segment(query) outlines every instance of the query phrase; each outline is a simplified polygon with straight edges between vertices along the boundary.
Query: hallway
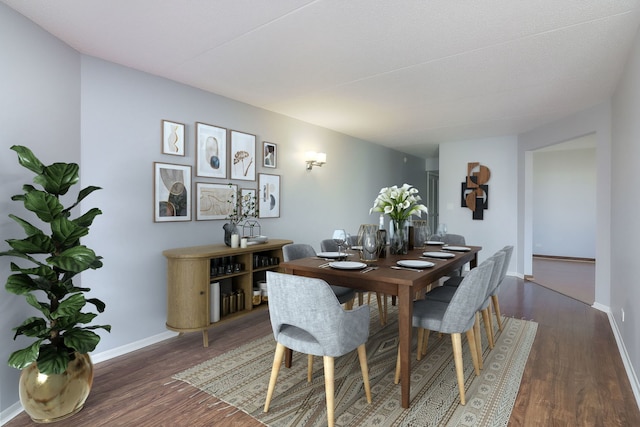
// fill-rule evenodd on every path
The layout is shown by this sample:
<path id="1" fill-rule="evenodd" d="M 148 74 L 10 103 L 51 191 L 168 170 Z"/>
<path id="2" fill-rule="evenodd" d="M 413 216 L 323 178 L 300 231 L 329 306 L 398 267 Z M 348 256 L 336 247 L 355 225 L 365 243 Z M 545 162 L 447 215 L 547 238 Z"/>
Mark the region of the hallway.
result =
<path id="1" fill-rule="evenodd" d="M 558 292 L 589 305 L 593 305 L 595 298 L 595 262 L 587 260 L 572 260 L 552 258 L 534 255 L 532 269 L 533 277 L 528 280 Z"/>

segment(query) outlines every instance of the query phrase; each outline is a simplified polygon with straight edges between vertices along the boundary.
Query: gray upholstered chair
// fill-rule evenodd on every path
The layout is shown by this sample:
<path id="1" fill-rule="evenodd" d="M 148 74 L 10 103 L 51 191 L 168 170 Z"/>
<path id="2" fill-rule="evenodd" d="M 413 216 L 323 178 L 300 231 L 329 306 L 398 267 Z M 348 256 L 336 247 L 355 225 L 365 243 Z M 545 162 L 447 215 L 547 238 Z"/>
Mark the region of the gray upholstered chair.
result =
<path id="1" fill-rule="evenodd" d="M 332 239 L 325 239 L 321 241 L 321 251 L 324 252 L 337 252 L 338 250 L 338 246 L 336 242 Z"/>
<path id="2" fill-rule="evenodd" d="M 493 262 L 484 262 L 483 264 L 473 269 L 466 275 L 449 303 L 427 299 L 415 301 L 413 307 L 413 326 L 418 328 L 418 340 L 417 351 L 425 354 L 428 337 L 428 331 L 434 331 L 451 335 L 455 366 L 461 404 L 466 405 L 464 378 L 464 371 L 462 353 L 461 333 L 466 333 L 476 376 L 480 374 L 474 327 L 476 320 L 476 311 L 485 297 L 493 268 Z M 395 382 L 399 383 L 400 371 L 400 358 L 398 357 L 396 368 Z"/>
<path id="3" fill-rule="evenodd" d="M 493 349 L 494 345 L 493 336 L 493 326 L 490 312 L 491 294 L 498 285 L 499 280 L 505 256 L 504 251 L 499 250 L 482 263 L 491 263 L 493 265 L 489 282 L 485 295 L 477 311 L 482 316 L 485 328 L 489 348 Z M 433 289 L 425 295 L 425 298 L 446 303 L 450 302 L 457 291 L 459 287 L 449 286 L 444 285 Z M 476 336 L 476 341 L 479 359 L 479 363 L 481 370 L 483 364 L 481 355 L 482 355 L 481 337 L 479 333 L 479 319 L 476 318 L 475 328 Z"/>
<path id="4" fill-rule="evenodd" d="M 383 325 L 387 322 L 387 299 L 386 295 L 376 292 L 376 298 L 378 306 L 380 323 Z M 338 252 L 338 247 L 333 239 L 325 239 L 321 241 L 321 252 Z M 363 303 L 363 293 L 359 291 L 355 291 L 358 295 L 358 300 L 360 305 L 364 304 Z M 369 293 L 368 303 L 370 303 L 370 298 L 371 294 Z M 349 236 L 352 242 L 354 236 Z M 357 242 L 357 236 L 355 236 L 356 240 Z"/>
<path id="5" fill-rule="evenodd" d="M 371 404 L 371 396 L 365 345 L 369 334 L 369 306 L 361 306 L 353 310 L 343 310 L 328 284 L 320 279 L 283 274 L 269 271 L 267 275 L 270 318 L 275 339 L 277 343 L 264 409 L 267 413 L 274 390 L 278 374 L 287 348 L 309 355 L 308 381 L 311 381 L 312 361 L 314 356 L 323 356 L 328 425 L 334 426 L 334 359 L 357 349 L 362 373 L 367 402 Z"/>
<path id="6" fill-rule="evenodd" d="M 466 245 L 466 242 L 464 236 L 456 234 L 445 234 L 443 235 L 436 235 L 432 236 L 431 240 L 436 241 L 441 241 L 447 245 L 458 246 L 462 246 Z M 451 277 L 459 277 L 463 275 L 464 268 L 462 267 L 453 271 L 448 275 Z"/>
<path id="7" fill-rule="evenodd" d="M 502 332 L 503 328 L 498 297 L 499 289 L 503 281 L 506 276 L 510 262 L 513 250 L 513 246 L 508 245 L 510 246 L 506 246 L 501 250 L 505 252 L 505 257 L 498 283 L 491 295 L 492 302 L 498 325 L 499 330 Z"/>
<path id="8" fill-rule="evenodd" d="M 291 243 L 283 246 L 282 250 L 283 252 L 283 258 L 285 262 L 303 258 L 312 257 L 317 255 L 315 250 L 311 245 L 299 243 Z M 348 309 L 352 308 L 355 296 L 355 290 L 347 287 L 337 286 L 332 285 L 331 288 L 341 304 L 345 304 Z"/>

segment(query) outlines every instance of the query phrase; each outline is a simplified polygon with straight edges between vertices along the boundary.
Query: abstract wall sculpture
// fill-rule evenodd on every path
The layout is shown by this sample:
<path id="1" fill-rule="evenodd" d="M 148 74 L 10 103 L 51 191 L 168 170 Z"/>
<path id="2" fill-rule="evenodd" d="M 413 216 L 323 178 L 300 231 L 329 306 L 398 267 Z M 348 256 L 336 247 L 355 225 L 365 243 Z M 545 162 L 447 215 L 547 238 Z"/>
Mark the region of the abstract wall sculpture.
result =
<path id="1" fill-rule="evenodd" d="M 488 209 L 489 187 L 487 183 L 489 181 L 491 173 L 488 167 L 482 165 L 478 162 L 468 162 L 466 181 L 462 183 L 461 200 L 461 207 L 468 207 L 473 213 L 472 219 L 477 220 L 482 220 L 484 210 Z"/>

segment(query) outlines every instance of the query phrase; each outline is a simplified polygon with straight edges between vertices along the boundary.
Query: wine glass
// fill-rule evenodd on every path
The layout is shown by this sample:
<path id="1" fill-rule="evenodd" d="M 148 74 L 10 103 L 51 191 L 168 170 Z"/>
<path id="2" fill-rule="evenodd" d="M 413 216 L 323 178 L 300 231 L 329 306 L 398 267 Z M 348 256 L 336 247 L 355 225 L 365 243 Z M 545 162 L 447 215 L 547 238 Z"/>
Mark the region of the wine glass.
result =
<path id="1" fill-rule="evenodd" d="M 347 238 L 347 234 L 344 229 L 335 229 L 333 233 L 332 238 L 337 245 L 338 247 L 338 257 L 340 257 L 340 250 L 342 246 L 345 242 Z"/>

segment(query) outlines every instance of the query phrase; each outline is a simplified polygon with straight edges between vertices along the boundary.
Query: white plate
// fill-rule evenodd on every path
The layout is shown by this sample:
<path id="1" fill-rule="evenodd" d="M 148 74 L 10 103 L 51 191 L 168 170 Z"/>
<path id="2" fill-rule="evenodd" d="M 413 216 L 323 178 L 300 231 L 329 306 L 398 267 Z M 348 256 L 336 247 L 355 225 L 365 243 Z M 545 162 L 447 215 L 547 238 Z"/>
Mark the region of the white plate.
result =
<path id="1" fill-rule="evenodd" d="M 466 251 L 470 251 L 470 248 L 466 247 L 456 246 L 446 246 L 442 248 L 444 249 L 454 251 L 461 251 L 465 252 Z"/>
<path id="2" fill-rule="evenodd" d="M 433 267 L 435 264 L 431 262 L 418 260 L 400 260 L 396 262 L 400 266 L 412 268 L 424 268 Z"/>
<path id="3" fill-rule="evenodd" d="M 444 242 L 438 241 L 427 241 L 426 244 L 429 245 L 444 245 Z"/>
<path id="4" fill-rule="evenodd" d="M 367 267 L 367 265 L 363 263 L 359 262 L 343 261 L 339 261 L 337 262 L 331 262 L 329 265 L 330 267 L 338 269 L 353 270 L 363 269 L 363 268 Z"/>
<path id="5" fill-rule="evenodd" d="M 451 253 L 443 252 L 425 252 L 424 251 L 423 256 L 437 258 L 451 258 L 455 257 L 455 255 Z"/>
<path id="6" fill-rule="evenodd" d="M 351 249 L 355 250 L 360 251 L 363 249 L 362 246 L 351 246 Z"/>
<path id="7" fill-rule="evenodd" d="M 344 252 L 339 252 L 341 253 L 335 252 L 321 252 L 317 253 L 317 256 L 321 258 L 333 259 L 344 258 L 348 256 L 348 254 Z"/>
<path id="8" fill-rule="evenodd" d="M 266 236 L 254 236 L 252 237 L 248 237 L 248 243 L 252 242 L 259 243 L 265 243 L 268 241 L 268 237 Z"/>

